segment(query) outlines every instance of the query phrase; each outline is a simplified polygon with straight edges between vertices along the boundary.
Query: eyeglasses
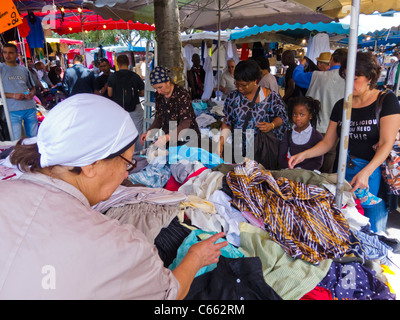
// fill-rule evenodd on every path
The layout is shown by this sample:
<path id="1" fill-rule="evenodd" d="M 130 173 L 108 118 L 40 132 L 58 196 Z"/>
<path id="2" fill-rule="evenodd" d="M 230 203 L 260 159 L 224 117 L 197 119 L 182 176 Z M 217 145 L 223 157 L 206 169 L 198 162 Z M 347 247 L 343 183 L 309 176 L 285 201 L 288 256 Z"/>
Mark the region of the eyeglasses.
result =
<path id="1" fill-rule="evenodd" d="M 131 161 L 127 159 L 121 155 L 118 156 L 120 157 L 127 162 L 126 167 L 126 171 L 130 172 L 131 171 L 136 167 L 137 160 L 133 159 L 134 162 Z"/>
<path id="2" fill-rule="evenodd" d="M 236 88 L 240 88 L 247 89 L 250 85 L 251 83 L 244 84 L 240 84 L 235 81 L 235 83 L 234 83 L 236 87 Z"/>

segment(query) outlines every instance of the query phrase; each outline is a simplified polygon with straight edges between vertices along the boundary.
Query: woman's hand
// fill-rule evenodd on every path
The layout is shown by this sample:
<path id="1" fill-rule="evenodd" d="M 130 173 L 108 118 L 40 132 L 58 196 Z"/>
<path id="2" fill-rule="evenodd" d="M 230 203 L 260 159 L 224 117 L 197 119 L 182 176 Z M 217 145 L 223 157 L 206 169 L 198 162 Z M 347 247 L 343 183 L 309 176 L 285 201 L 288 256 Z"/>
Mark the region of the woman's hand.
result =
<path id="1" fill-rule="evenodd" d="M 223 241 L 218 243 L 214 243 L 219 239 L 226 235 L 222 232 L 219 233 L 214 235 L 207 239 L 197 243 L 191 246 L 188 252 L 192 259 L 196 259 L 199 267 L 201 268 L 209 265 L 218 262 L 219 257 L 221 254 L 221 249 L 227 245 L 228 245 L 228 241 Z"/>
<path id="2" fill-rule="evenodd" d="M 182 299 L 185 297 L 196 274 L 201 268 L 214 263 L 217 263 L 221 254 L 221 249 L 229 243 L 226 241 L 215 243 L 216 241 L 225 235 L 222 231 L 220 233 L 213 235 L 209 238 L 195 244 L 190 247 L 187 253 L 179 265 L 172 271 L 174 275 L 179 282 L 180 286 L 177 296 L 177 299 Z"/>
<path id="3" fill-rule="evenodd" d="M 353 177 L 353 179 L 349 182 L 352 187 L 354 187 L 349 191 L 352 192 L 353 192 L 357 190 L 357 189 L 361 189 L 361 190 L 369 187 L 369 183 L 368 183 L 370 175 L 367 171 L 363 169 Z"/>
<path id="4" fill-rule="evenodd" d="M 164 146 L 169 140 L 169 135 L 167 135 L 169 134 L 158 137 L 155 143 L 154 144 L 155 146 L 160 147 Z"/>
<path id="5" fill-rule="evenodd" d="M 259 123 L 255 126 L 261 131 L 265 133 L 266 133 L 274 129 L 275 127 L 275 125 L 271 122 L 272 123 L 264 122 L 257 122 Z"/>
<path id="6" fill-rule="evenodd" d="M 288 166 L 291 170 L 292 169 L 299 163 L 303 162 L 306 158 L 304 152 L 300 152 L 302 153 L 299 153 L 290 157 L 288 161 Z"/>
<path id="7" fill-rule="evenodd" d="M 215 152 L 221 159 L 223 155 L 224 145 L 224 144 L 219 141 L 216 148 Z"/>
<path id="8" fill-rule="evenodd" d="M 143 134 L 142 134 L 140 138 L 140 142 L 143 146 L 144 144 L 147 139 L 148 132 L 147 132 Z"/>

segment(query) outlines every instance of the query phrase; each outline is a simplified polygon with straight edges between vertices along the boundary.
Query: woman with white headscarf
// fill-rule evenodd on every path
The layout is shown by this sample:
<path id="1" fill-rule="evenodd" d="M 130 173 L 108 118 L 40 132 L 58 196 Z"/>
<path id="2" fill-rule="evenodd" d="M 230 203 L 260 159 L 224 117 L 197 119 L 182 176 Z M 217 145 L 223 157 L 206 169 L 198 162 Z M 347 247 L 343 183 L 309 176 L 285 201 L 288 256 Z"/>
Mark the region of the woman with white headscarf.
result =
<path id="1" fill-rule="evenodd" d="M 169 299 L 184 298 L 195 275 L 201 267 L 216 262 L 225 243 L 213 244 L 222 234 L 218 234 L 192 247 L 182 263 L 173 272 L 165 268 L 154 245 L 148 242 L 144 234 L 131 225 L 123 225 L 92 209 L 93 205 L 109 198 L 135 165 L 132 161 L 134 146 L 138 133 L 128 113 L 118 105 L 106 98 L 90 94 L 79 94 L 66 99 L 51 110 L 40 126 L 36 144 L 25 144 L 20 139 L 11 155 L 11 162 L 24 172 L 17 180 L 0 181 L 0 231 L 2 242 L 0 249 L 0 299 Z"/>

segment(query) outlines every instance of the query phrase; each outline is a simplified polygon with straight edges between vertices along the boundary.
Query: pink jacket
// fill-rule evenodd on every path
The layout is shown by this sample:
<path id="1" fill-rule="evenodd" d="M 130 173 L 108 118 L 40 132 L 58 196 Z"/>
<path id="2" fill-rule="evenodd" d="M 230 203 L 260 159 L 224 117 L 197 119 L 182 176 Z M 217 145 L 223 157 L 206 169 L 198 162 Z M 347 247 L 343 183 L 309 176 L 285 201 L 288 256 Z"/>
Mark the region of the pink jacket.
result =
<path id="1" fill-rule="evenodd" d="M 116 220 L 112 220 L 98 212 L 91 209 L 87 200 L 81 192 L 66 182 L 43 175 L 30 173 L 21 175 L 20 179 L 0 182 L 0 299 L 176 299 L 179 283 L 170 270 L 166 269 L 158 255 L 157 249 L 147 241 L 145 235 L 130 225 L 120 225 Z"/>

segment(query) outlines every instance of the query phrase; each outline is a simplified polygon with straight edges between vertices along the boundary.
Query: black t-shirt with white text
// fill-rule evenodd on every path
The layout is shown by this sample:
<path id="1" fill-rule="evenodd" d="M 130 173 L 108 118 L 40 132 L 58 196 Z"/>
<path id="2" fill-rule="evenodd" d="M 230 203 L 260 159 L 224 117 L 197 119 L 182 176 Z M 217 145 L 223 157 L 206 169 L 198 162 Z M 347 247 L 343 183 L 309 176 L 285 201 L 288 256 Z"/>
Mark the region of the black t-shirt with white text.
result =
<path id="1" fill-rule="evenodd" d="M 351 114 L 349 137 L 349 143 L 348 150 L 350 155 L 369 161 L 371 161 L 375 154 L 375 152 L 372 147 L 379 141 L 379 131 L 376 116 L 376 101 L 370 105 L 365 107 L 352 109 Z M 396 114 L 400 114 L 400 107 L 397 99 L 393 92 L 389 92 L 384 98 L 382 106 L 382 110 L 380 116 L 382 118 L 389 115 Z M 341 133 L 343 108 L 344 99 L 340 99 L 335 105 L 332 111 L 330 119 L 332 121 L 337 122 L 337 133 L 340 138 Z"/>

